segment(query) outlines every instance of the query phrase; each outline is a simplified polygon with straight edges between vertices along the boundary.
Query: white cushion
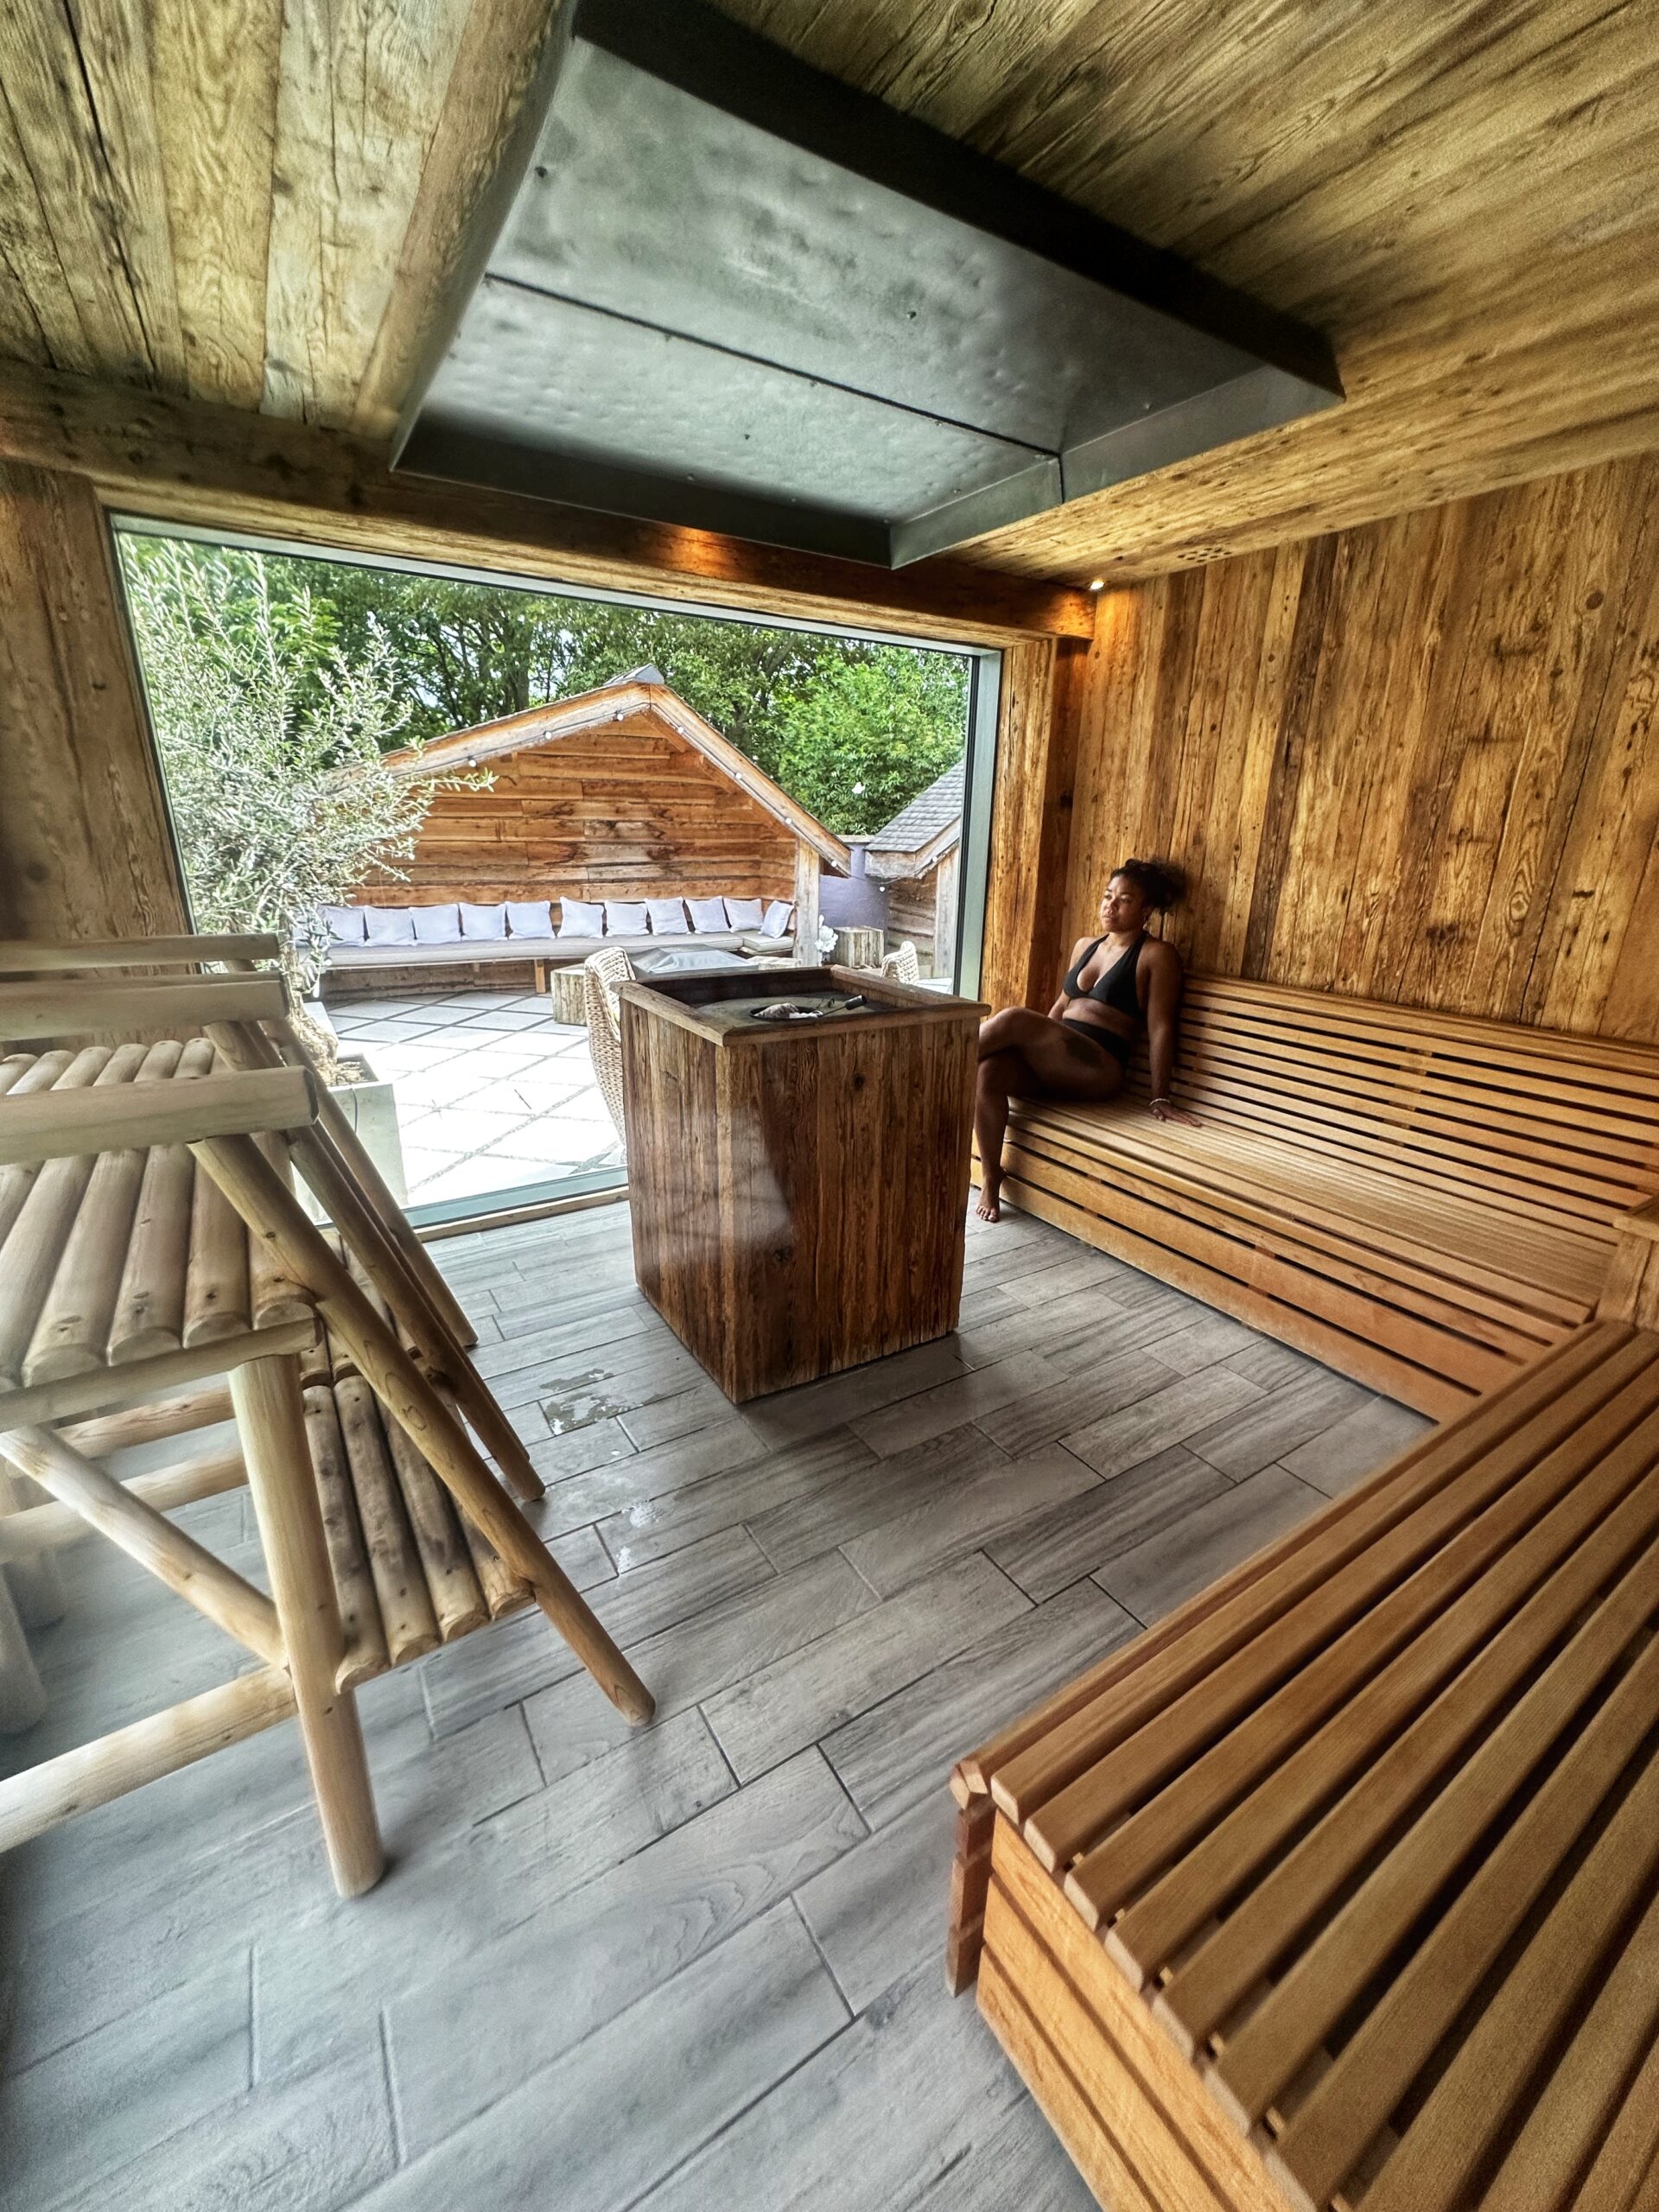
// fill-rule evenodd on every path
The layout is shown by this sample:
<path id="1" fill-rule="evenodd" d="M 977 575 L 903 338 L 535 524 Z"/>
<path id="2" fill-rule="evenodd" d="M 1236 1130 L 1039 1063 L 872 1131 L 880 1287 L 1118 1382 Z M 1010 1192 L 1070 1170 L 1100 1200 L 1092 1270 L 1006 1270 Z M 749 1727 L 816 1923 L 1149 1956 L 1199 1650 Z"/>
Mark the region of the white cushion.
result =
<path id="1" fill-rule="evenodd" d="M 658 935 L 688 934 L 689 931 L 684 905 L 679 898 L 661 899 L 649 899 L 645 902 L 652 932 Z"/>
<path id="2" fill-rule="evenodd" d="M 505 912 L 509 933 L 514 937 L 550 939 L 554 933 L 550 900 L 524 902 L 506 901 Z"/>
<path id="3" fill-rule="evenodd" d="M 367 942 L 372 944 L 414 943 L 415 932 L 411 911 L 406 907 L 381 907 L 371 906 L 362 910 L 365 919 Z"/>
<path id="4" fill-rule="evenodd" d="M 728 896 L 724 901 L 729 929 L 760 929 L 763 919 L 763 902 L 759 899 L 735 899 Z"/>
<path id="5" fill-rule="evenodd" d="M 566 898 L 562 901 L 560 926 L 557 933 L 560 938 L 599 938 L 604 934 L 605 912 L 603 906 L 597 902 L 586 902 Z"/>
<path id="6" fill-rule="evenodd" d="M 605 932 L 607 936 L 639 936 L 646 934 L 648 918 L 646 902 L 607 899 L 604 903 Z"/>
<path id="7" fill-rule="evenodd" d="M 410 910 L 416 942 L 425 944 L 452 944 L 461 940 L 461 930 L 458 905 L 452 903 L 414 907 Z"/>
<path id="8" fill-rule="evenodd" d="M 767 905 L 761 925 L 761 934 L 767 938 L 779 939 L 790 933 L 794 911 L 791 901 L 773 900 Z"/>
<path id="9" fill-rule="evenodd" d="M 724 899 L 720 897 L 706 899 L 689 899 L 684 902 L 690 912 L 693 931 L 701 933 L 726 932 L 729 927 Z"/>
<path id="10" fill-rule="evenodd" d="M 365 912 L 362 908 L 325 906 L 321 908 L 321 918 L 327 931 L 330 943 L 359 945 L 365 941 Z"/>
<path id="11" fill-rule="evenodd" d="M 479 905 L 460 902 L 461 934 L 464 939 L 480 939 L 499 940 L 506 936 L 505 912 L 503 905 Z"/>

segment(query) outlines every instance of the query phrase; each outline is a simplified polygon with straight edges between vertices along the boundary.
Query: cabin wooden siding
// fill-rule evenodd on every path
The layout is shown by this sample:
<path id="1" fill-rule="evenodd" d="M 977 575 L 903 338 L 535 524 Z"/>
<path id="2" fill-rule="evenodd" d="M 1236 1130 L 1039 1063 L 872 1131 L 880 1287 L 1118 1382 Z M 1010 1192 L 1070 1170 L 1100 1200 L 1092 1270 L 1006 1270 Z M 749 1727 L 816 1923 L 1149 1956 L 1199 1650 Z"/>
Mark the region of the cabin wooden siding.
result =
<path id="1" fill-rule="evenodd" d="M 1653 725 L 1659 674 L 1659 457 L 1646 456 L 1553 478 L 1107 593 L 1075 700 L 1076 785 L 1064 900 L 1066 940 L 1089 933 L 1109 869 L 1130 853 L 1173 856 L 1193 878 L 1192 897 L 1171 929 L 1193 965 L 1211 972 L 1610 1037 L 1659 1042 L 1659 748 Z"/>
<path id="2" fill-rule="evenodd" d="M 438 791 L 410 859 L 400 864 L 397 880 L 382 873 L 365 882 L 359 895 L 365 902 L 414 904 L 575 897 L 588 899 L 720 895 L 792 899 L 796 839 L 772 815 L 658 721 L 636 715 L 597 732 L 581 733 L 498 757 L 487 765 L 494 778 L 488 788 Z"/>

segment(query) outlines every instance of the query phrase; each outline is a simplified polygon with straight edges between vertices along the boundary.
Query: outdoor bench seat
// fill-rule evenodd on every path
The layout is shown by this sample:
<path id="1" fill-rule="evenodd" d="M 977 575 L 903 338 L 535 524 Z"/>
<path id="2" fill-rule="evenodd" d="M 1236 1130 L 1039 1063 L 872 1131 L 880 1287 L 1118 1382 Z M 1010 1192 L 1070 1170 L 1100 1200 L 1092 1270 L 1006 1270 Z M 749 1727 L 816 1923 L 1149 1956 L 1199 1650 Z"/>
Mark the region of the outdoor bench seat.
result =
<path id="1" fill-rule="evenodd" d="M 1421 1410 L 1444 1416 L 1507 1378 L 1589 1317 L 1605 1279 L 1621 1218 L 1659 1191 L 1659 1050 L 1231 980 L 1192 978 L 1183 1012 L 1174 1095 L 1201 1120 L 1198 1129 L 1151 1119 L 1144 1052 L 1138 1053 L 1126 1097 L 1106 1105 L 1015 1104 L 1005 1154 L 1004 1198 Z"/>
<path id="2" fill-rule="evenodd" d="M 593 938 L 465 938 L 445 944 L 397 943 L 328 945 L 324 973 L 357 969 L 397 969 L 528 962 L 555 966 L 576 966 L 594 952 L 610 948 L 632 952 L 670 947 L 695 947 L 782 957 L 792 952 L 793 937 L 765 938 L 757 931 L 683 934 L 625 934 Z"/>
<path id="3" fill-rule="evenodd" d="M 1102 1662 L 958 1764 L 950 1781 L 960 1814 L 946 1972 L 954 1988 L 978 1980 L 979 2006 L 1103 2203 L 1234 2212 L 1567 2212 L 1646 2204 L 1659 2177 L 1659 1206 L 1632 1220 L 1597 1315 L 1507 1383 Z"/>

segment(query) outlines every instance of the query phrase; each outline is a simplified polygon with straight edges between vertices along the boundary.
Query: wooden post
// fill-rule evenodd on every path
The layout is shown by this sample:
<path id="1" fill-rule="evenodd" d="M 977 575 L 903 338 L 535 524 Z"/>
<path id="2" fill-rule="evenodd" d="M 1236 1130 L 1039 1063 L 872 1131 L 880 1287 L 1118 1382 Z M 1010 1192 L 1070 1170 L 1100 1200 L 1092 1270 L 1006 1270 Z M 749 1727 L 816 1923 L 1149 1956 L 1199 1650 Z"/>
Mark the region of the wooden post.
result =
<path id="1" fill-rule="evenodd" d="M 794 893 L 795 919 L 794 957 L 797 963 L 809 966 L 819 964 L 817 943 L 820 920 L 820 856 L 815 849 L 802 841 L 796 845 Z"/>
<path id="2" fill-rule="evenodd" d="M 935 876 L 934 922 L 932 972 L 936 977 L 954 978 L 957 950 L 959 868 L 959 847 L 954 847 L 939 860 Z"/>
<path id="3" fill-rule="evenodd" d="M 373 1885 L 383 1871 L 384 1859 L 354 1695 L 336 1687 L 344 1643 L 308 1447 L 296 1360 L 288 1355 L 256 1360 L 235 1370 L 229 1379 L 249 1479 L 328 1857 L 337 1889 L 343 1897 L 356 1896 Z"/>
<path id="4" fill-rule="evenodd" d="M 31 1627 L 46 1627 L 62 1618 L 65 1611 L 61 1580 L 56 1564 L 48 1557 L 26 1553 L 11 1560 L 10 1588 L 20 1617 Z M 34 1502 L 7 1469 L 0 1465 L 0 1558 L 4 1556 L 4 1541 L 9 1533 L 15 1535 L 17 1519 L 49 1510 Z"/>

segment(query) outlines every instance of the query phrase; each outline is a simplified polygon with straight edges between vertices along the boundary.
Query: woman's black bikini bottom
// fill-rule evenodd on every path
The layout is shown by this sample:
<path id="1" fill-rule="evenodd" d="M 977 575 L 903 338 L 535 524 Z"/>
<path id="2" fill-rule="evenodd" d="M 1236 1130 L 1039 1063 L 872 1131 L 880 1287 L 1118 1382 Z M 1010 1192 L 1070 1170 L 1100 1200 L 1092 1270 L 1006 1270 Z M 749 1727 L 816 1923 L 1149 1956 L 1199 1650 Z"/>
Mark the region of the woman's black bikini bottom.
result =
<path id="1" fill-rule="evenodd" d="M 1131 1058 L 1133 1047 L 1131 1040 L 1095 1024 L 1062 1016 L 1062 1026 L 1069 1027 L 1109 1052 L 1117 1062 L 1120 1067 L 1127 1071 Z"/>

